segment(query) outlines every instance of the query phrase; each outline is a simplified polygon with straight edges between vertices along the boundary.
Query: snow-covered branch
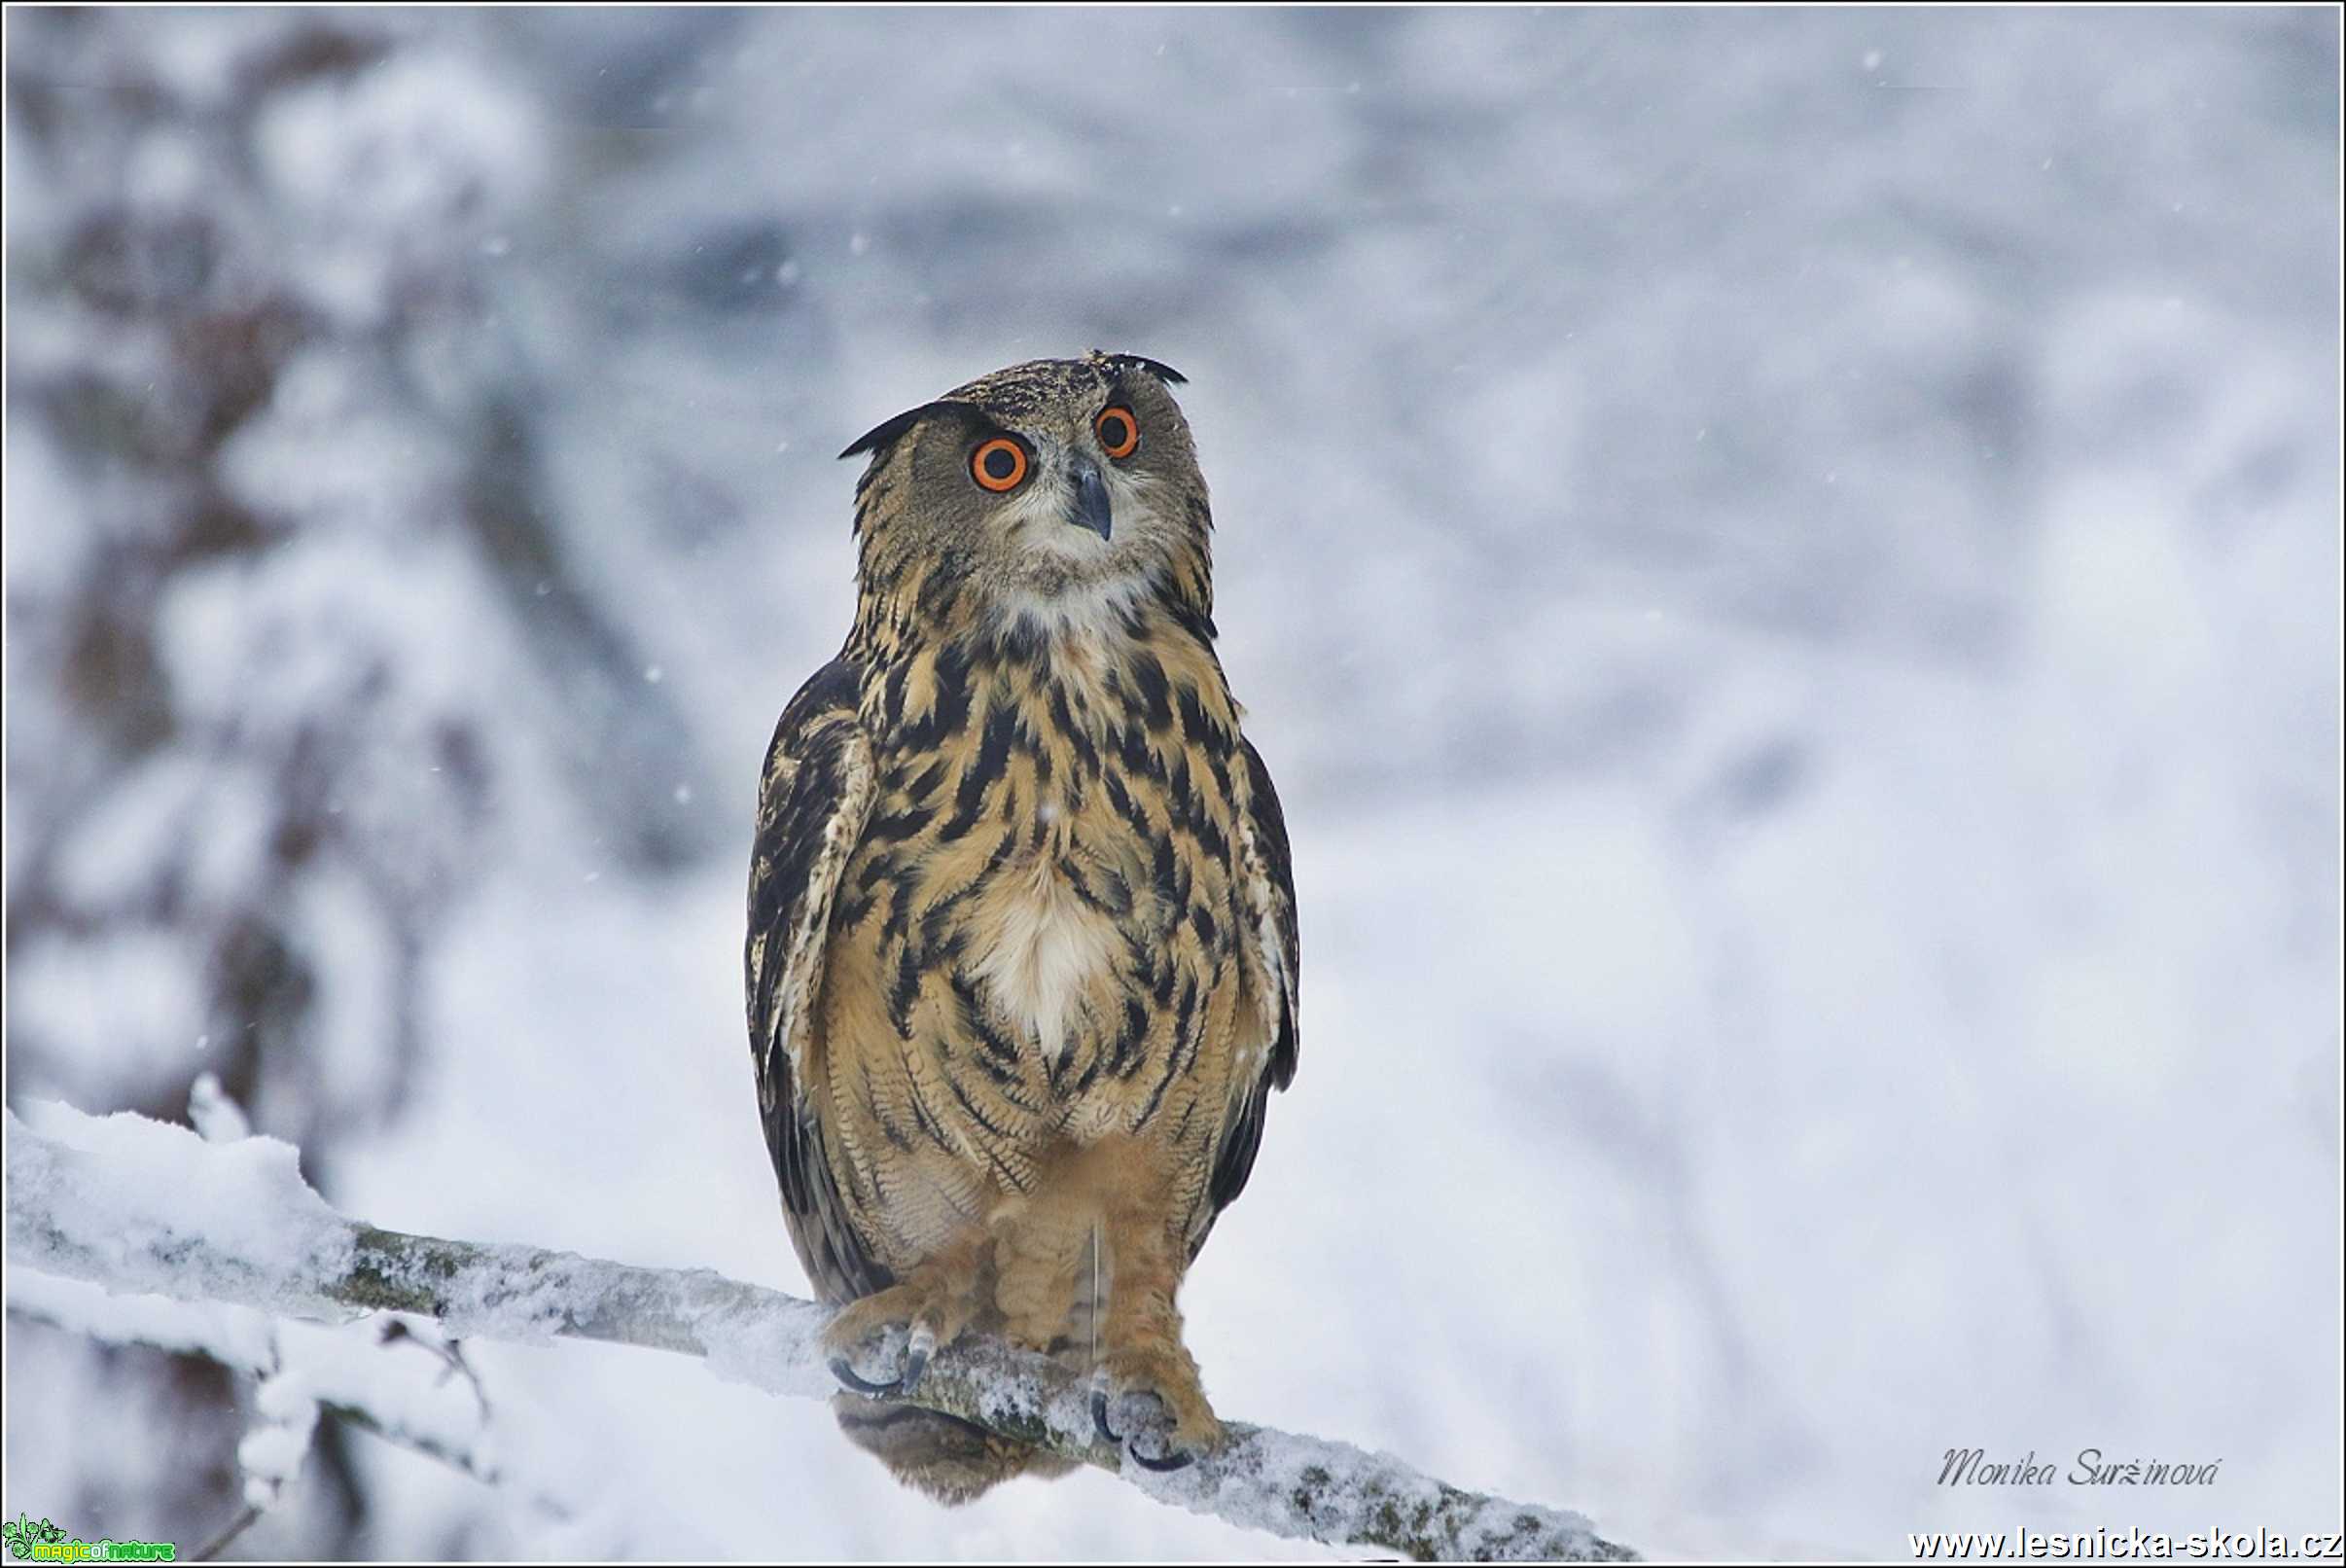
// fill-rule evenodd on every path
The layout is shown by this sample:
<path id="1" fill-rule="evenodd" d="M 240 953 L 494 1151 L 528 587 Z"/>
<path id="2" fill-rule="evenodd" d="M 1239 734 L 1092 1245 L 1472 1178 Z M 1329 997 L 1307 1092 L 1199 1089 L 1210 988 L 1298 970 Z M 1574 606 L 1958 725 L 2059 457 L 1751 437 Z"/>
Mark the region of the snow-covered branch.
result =
<path id="1" fill-rule="evenodd" d="M 200 1357 L 263 1385 L 274 1382 L 282 1398 L 294 1395 L 395 1445 L 438 1461 L 486 1485 L 515 1489 L 536 1511 L 555 1520 L 570 1517 L 571 1504 L 541 1486 L 515 1483 L 506 1465 L 484 1449 L 485 1401 L 475 1386 L 453 1386 L 450 1377 L 419 1379 L 408 1359 L 382 1354 L 401 1319 L 381 1319 L 385 1327 L 291 1322 L 245 1306 L 171 1300 L 149 1294 L 111 1295 L 99 1284 L 18 1266 L 6 1276 L 6 1307 L 12 1319 L 44 1325 L 111 1346 L 137 1346 Z"/>
<path id="2" fill-rule="evenodd" d="M 825 1307 L 707 1271 L 638 1267 L 525 1246 L 473 1243 L 386 1230 L 339 1216 L 302 1181 L 294 1148 L 261 1136 L 208 1145 L 188 1129 L 125 1114 L 100 1119 L 47 1105 L 32 1113 L 37 1128 L 7 1113 L 7 1256 L 12 1265 L 132 1293 L 248 1308 L 272 1317 L 340 1322 L 376 1310 L 428 1315 L 452 1336 L 538 1342 L 562 1335 L 699 1355 L 720 1374 L 780 1394 L 826 1397 L 836 1389 L 817 1350 Z M 1390 1550 L 1417 1560 L 1623 1559 L 1635 1554 L 1598 1536 L 1583 1515 L 1463 1490 L 1349 1444 L 1232 1422 L 1225 1450 L 1185 1471 L 1162 1476 L 1123 1465 L 1121 1452 L 1095 1440 L 1080 1380 L 1052 1361 L 989 1342 L 966 1342 L 936 1360 L 913 1401 L 1114 1473 L 1159 1500 L 1274 1534 Z"/>

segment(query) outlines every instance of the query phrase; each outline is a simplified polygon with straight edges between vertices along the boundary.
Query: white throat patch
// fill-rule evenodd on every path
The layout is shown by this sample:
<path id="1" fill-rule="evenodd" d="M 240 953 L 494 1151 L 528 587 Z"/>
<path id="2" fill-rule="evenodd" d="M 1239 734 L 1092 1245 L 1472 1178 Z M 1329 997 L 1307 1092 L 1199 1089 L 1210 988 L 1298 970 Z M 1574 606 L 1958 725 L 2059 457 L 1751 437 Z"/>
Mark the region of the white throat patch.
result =
<path id="1" fill-rule="evenodd" d="M 1084 1015 L 1084 995 L 1106 969 L 1117 937 L 1114 926 L 1104 913 L 1087 905 L 1063 881 L 1050 855 L 1037 855 L 1030 864 L 1001 881 L 989 898 L 993 942 L 977 970 L 991 999 L 1007 1019 L 1033 1039 L 1048 1060 L 1064 1063 L 1073 1043 L 1069 1028 Z"/>

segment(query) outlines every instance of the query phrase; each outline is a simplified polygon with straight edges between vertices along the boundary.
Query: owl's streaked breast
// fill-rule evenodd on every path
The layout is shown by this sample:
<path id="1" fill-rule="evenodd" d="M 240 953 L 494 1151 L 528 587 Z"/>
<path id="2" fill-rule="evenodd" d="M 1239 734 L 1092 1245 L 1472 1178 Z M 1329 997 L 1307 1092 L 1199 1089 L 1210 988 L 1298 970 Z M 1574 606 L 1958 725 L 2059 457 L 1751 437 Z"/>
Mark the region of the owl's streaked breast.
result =
<path id="1" fill-rule="evenodd" d="M 1089 898 L 1075 859 L 1092 857 L 1077 843 L 1066 814 L 1056 802 L 1044 802 L 1036 810 L 1042 840 L 1019 851 L 989 875 L 970 913 L 976 974 L 994 1012 L 1023 1046 L 1031 1042 L 1043 1066 L 1063 1068 L 1078 1031 L 1089 1023 L 1114 975 L 1113 958 L 1122 937 L 1116 917 Z"/>
<path id="2" fill-rule="evenodd" d="M 1018 1190 L 1056 1144 L 1136 1132 L 1188 1140 L 1220 1125 L 1234 1061 L 1203 1044 L 1243 1032 L 1235 1022 L 1256 1006 L 1235 950 L 1244 918 L 1230 865 L 1235 803 L 1219 736 L 1235 729 L 1216 668 L 1176 644 L 1085 661 L 1057 647 L 1010 658 L 949 646 L 916 654 L 877 689 L 871 713 L 881 784 L 871 825 L 843 878 L 827 955 L 829 1050 L 853 1065 L 832 1073 L 841 1136 L 897 1189 L 873 1204 L 928 1234 L 949 1223 L 943 1207 L 983 1204 L 973 1192 L 942 1190 L 978 1169 Z"/>

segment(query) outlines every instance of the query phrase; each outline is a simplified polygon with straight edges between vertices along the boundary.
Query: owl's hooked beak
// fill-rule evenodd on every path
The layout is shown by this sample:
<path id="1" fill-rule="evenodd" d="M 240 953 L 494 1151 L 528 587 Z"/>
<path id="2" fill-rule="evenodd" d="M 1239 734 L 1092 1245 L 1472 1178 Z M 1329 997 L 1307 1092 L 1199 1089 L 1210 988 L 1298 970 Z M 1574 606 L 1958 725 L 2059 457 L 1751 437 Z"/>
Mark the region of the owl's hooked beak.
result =
<path id="1" fill-rule="evenodd" d="M 1067 520 L 1093 532 L 1104 542 L 1110 540 L 1113 520 L 1110 496 L 1098 468 L 1089 459 L 1078 456 L 1071 467 L 1076 493 Z"/>

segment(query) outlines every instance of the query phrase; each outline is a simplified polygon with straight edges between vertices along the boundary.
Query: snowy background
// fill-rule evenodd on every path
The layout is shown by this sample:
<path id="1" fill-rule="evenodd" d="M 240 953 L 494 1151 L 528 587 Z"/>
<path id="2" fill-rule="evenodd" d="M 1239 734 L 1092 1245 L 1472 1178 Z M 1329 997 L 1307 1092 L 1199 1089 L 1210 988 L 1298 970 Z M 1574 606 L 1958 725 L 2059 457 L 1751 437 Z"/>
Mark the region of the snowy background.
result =
<path id="1" fill-rule="evenodd" d="M 1302 1072 L 1187 1292 L 1191 1340 L 1224 1411 L 1390 1449 L 1451 1480 L 1584 1511 L 1649 1553 L 1902 1554 L 1907 1528 L 2334 1528 L 2340 1520 L 2339 21 L 2328 9 L 2257 13 L 24 13 L 7 15 L 7 1096 L 179 1119 L 208 1070 L 339 1207 L 388 1226 L 721 1270 L 801 1291 L 754 1116 L 737 959 L 755 769 L 779 705 L 846 629 L 852 468 L 830 455 L 872 422 L 1001 363 L 1102 345 L 1176 364 L 1216 498 L 1222 651 L 1293 823 L 1306 958 Z M 476 1345 L 511 1486 L 494 1491 L 329 1419 L 284 1503 L 237 1546 L 261 1555 L 1321 1555 L 1156 1507 L 1103 1476 L 1013 1484 L 956 1514 L 900 1492 L 813 1402 L 778 1401 L 642 1351 Z M 193 1546 L 234 1514 L 251 1380 L 14 1318 L 8 1335 L 7 1514 Z M 1945 1448 L 2222 1462 L 2213 1488 L 1937 1489 Z"/>

